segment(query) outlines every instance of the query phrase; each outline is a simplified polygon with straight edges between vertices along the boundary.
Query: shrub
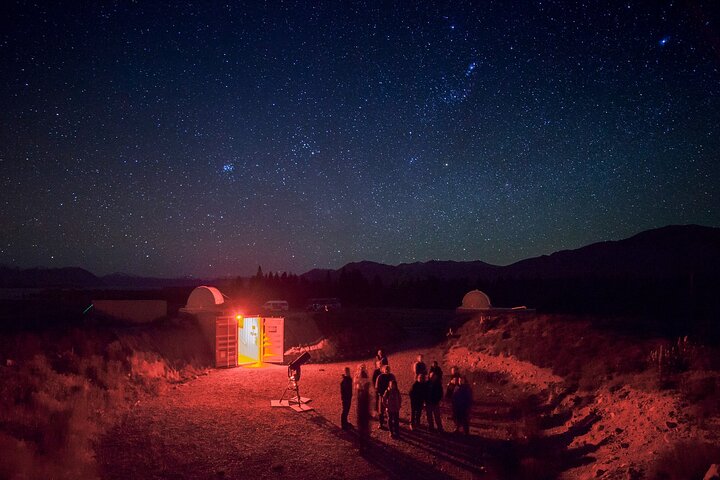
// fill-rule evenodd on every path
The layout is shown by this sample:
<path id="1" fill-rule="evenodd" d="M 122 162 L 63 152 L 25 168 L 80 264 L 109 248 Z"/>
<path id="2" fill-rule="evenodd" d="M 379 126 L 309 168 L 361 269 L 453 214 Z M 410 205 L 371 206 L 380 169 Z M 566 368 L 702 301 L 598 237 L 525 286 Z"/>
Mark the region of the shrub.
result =
<path id="1" fill-rule="evenodd" d="M 691 365 L 698 363 L 699 351 L 697 346 L 690 342 L 687 336 L 680 338 L 673 344 L 662 343 L 656 348 L 651 351 L 649 357 L 649 363 L 654 366 L 661 382 L 665 382 L 670 377 L 679 373 L 687 371 Z"/>
<path id="2" fill-rule="evenodd" d="M 181 370 L 203 367 L 208 360 L 203 351 L 204 345 L 193 325 L 168 323 L 113 331 L 100 328 L 76 329 L 63 333 L 57 331 L 33 334 L 22 333 L 12 337 L 1 338 L 7 355 L 13 362 L 0 367 L 0 479 L 44 478 L 96 478 L 93 444 L 100 432 L 142 394 L 156 395 L 169 383 L 181 380 Z M 173 357 L 172 365 L 165 355 Z"/>

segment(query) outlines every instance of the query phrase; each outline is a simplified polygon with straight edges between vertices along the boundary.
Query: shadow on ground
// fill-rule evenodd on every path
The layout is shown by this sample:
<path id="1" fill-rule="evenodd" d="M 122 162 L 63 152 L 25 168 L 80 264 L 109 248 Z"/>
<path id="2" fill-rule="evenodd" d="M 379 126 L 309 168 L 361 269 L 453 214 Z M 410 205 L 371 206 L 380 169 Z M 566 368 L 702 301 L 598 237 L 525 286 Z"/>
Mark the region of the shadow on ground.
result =
<path id="1" fill-rule="evenodd" d="M 570 448 L 572 441 L 578 436 L 585 434 L 600 417 L 591 415 L 574 424 L 566 432 L 523 440 L 502 440 L 450 432 L 436 433 L 423 428 L 410 431 L 405 424 L 399 438 L 385 443 L 376 439 L 369 439 L 364 447 L 355 431 L 345 432 L 317 412 L 312 412 L 308 420 L 326 429 L 340 440 L 353 443 L 362 457 L 370 463 L 390 476 L 396 478 L 433 479 L 448 479 L 457 477 L 439 469 L 436 464 L 445 463 L 474 477 L 506 479 L 553 479 L 566 470 L 596 461 L 591 455 L 601 444 Z M 401 450 L 390 442 L 403 442 L 406 448 Z M 409 455 L 402 451 L 409 447 L 416 455 Z"/>

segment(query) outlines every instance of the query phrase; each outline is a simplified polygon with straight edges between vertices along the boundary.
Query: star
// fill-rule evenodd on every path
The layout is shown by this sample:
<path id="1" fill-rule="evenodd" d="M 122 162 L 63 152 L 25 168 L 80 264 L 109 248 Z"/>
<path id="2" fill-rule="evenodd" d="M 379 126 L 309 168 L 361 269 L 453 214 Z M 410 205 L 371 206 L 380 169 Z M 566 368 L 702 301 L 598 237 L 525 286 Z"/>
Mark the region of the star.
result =
<path id="1" fill-rule="evenodd" d="M 465 73 L 465 76 L 468 77 L 470 76 L 477 66 L 476 62 L 471 62 L 468 66 Z"/>

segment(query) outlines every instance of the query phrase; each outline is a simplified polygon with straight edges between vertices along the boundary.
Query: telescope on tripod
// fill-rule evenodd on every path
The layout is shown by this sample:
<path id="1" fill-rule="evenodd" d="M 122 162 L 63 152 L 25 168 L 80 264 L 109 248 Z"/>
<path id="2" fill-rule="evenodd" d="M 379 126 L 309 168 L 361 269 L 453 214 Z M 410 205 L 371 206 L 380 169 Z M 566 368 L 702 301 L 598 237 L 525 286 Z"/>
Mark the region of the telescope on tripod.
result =
<path id="1" fill-rule="evenodd" d="M 308 352 L 304 352 L 289 364 L 287 372 L 288 379 L 288 383 L 282 395 L 280 400 L 271 400 L 271 406 L 275 407 L 288 406 L 297 412 L 312 410 L 312 408 L 307 405 L 311 400 L 305 397 L 301 397 L 299 387 L 299 383 L 301 376 L 301 366 L 310 360 L 311 356 Z M 284 397 L 289 394 L 287 401 Z"/>

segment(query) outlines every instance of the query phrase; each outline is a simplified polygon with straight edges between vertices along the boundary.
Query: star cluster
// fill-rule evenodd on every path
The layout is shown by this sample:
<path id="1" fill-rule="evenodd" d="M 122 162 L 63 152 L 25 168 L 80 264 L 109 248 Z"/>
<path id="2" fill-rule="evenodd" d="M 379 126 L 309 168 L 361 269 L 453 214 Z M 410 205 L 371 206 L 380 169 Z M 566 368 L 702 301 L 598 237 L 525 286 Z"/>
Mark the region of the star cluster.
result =
<path id="1" fill-rule="evenodd" d="M 720 226 L 720 10 L 718 2 L 565 2 L 552 0 L 529 2 L 275 2 L 4 2 L 0 33 L 0 263 L 24 266 L 83 266 L 97 273 L 123 272 L 160 276 L 249 274 L 257 268 L 301 272 L 314 267 L 338 267 L 349 261 L 411 262 L 433 259 L 480 260 L 500 264 L 601 240 L 622 238 L 645 229 L 683 222 Z"/>

